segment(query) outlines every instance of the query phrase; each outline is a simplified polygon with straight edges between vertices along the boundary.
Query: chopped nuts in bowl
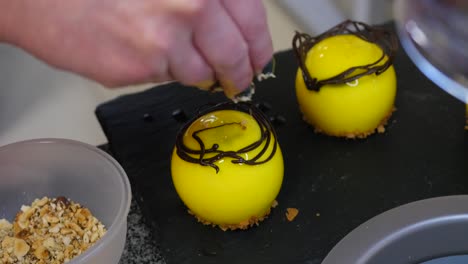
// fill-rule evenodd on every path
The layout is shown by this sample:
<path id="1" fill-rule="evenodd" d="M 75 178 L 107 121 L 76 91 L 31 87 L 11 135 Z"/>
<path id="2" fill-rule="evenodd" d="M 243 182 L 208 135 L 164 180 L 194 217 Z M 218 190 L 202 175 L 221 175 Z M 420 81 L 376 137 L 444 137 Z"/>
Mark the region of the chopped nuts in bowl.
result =
<path id="1" fill-rule="evenodd" d="M 4 219 L 0 219 L 0 230 L 4 235 L 0 235 L 0 263 L 15 263 L 19 262 L 27 264 L 39 263 L 48 263 L 59 264 L 68 262 L 75 257 L 79 255 L 90 247 L 103 237 L 106 232 L 104 225 L 92 215 L 89 209 L 82 207 L 81 205 L 62 197 L 51 199 L 44 197 L 41 199 L 36 199 L 31 206 L 22 206 L 20 211 L 15 218 L 13 225 Z"/>
<path id="2" fill-rule="evenodd" d="M 94 147 L 71 140 L 48 139 L 20 142 L 0 147 L 0 263 L 33 263 L 37 264 L 86 263 L 118 263 L 125 243 L 127 223 L 126 219 L 130 205 L 131 193 L 129 182 L 122 168 L 110 156 Z"/>

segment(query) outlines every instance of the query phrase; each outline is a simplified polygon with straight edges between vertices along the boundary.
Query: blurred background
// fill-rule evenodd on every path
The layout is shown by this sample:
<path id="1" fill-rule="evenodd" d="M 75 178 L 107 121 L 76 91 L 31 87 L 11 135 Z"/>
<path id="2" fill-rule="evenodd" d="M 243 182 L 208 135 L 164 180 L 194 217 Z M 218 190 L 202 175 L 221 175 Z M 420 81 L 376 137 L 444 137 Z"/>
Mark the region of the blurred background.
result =
<path id="1" fill-rule="evenodd" d="M 10 46 L 0 44 L 0 145 L 31 138 L 50 137 L 57 137 L 75 139 L 95 145 L 105 143 L 106 139 L 94 115 L 94 109 L 99 104 L 123 94 L 137 92 L 155 85 L 150 84 L 115 90 L 108 90 L 97 84 L 71 74 L 55 70 L 22 51 Z M 313 0 L 264 0 L 267 9 L 270 29 L 273 36 L 275 51 L 289 49 L 293 34 L 295 30 L 301 30 L 312 34 L 319 33 L 347 18 L 351 18 L 372 23 L 380 23 L 391 19 L 391 1 L 385 0 Z"/>

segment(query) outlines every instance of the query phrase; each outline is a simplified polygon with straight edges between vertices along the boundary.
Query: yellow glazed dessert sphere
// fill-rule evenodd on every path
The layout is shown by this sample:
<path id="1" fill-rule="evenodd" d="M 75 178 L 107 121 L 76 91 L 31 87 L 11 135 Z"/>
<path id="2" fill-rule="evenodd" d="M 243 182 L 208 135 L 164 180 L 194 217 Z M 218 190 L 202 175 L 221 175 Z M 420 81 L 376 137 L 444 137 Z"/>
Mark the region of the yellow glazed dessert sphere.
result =
<path id="1" fill-rule="evenodd" d="M 313 91 L 306 88 L 300 67 L 296 76 L 296 93 L 298 102 L 305 121 L 314 126 L 317 131 L 333 136 L 353 138 L 357 137 L 362 138 L 372 134 L 377 130 L 383 133 L 385 124 L 393 112 L 396 93 L 396 75 L 392 65 L 380 75 L 373 74 L 364 76 L 354 81 L 342 84 L 326 85 L 322 86 L 319 91 Z M 324 39 L 317 43 L 308 51 L 305 64 L 312 78 L 323 80 L 334 76 L 352 67 L 365 65 L 373 63 L 381 57 L 383 52 L 379 46 L 353 35 L 336 35 Z"/>
<path id="2" fill-rule="evenodd" d="M 252 165 L 241 163 L 233 164 L 234 157 L 223 157 L 213 163 L 219 169 L 218 173 L 215 168 L 184 160 L 177 153 L 177 144 L 173 152 L 171 168 L 173 183 L 178 194 L 191 213 L 197 217 L 202 223 L 216 225 L 224 230 L 245 229 L 263 220 L 269 213 L 272 206 L 274 207 L 276 203 L 275 199 L 280 190 L 283 177 L 283 159 L 282 154 L 273 132 L 267 132 L 263 135 L 269 135 L 271 139 L 267 146 L 266 140 L 261 141 L 261 145 L 249 151 L 238 154 L 246 161 L 251 160 L 266 147 L 264 154 L 256 161 L 261 164 Z M 202 116 L 192 122 L 182 135 L 183 142 L 186 147 L 193 150 L 200 150 L 201 146 L 196 137 L 202 141 L 205 148 L 209 149 L 216 145 L 218 150 L 223 151 L 240 150 L 262 138 L 261 128 L 255 119 L 250 115 L 244 112 L 235 110 L 217 110 Z M 206 154 L 205 158 L 213 157 L 216 153 Z M 198 159 L 201 155 L 188 154 L 192 157 Z M 273 150 L 276 144 L 276 151 Z"/>

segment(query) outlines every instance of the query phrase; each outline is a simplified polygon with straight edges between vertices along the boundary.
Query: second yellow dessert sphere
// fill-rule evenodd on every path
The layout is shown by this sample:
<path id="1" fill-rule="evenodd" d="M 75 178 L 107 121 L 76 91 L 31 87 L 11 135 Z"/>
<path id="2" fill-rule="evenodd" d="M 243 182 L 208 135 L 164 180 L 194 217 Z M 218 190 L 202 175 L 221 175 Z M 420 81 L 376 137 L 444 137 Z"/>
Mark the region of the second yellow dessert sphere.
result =
<path id="1" fill-rule="evenodd" d="M 319 91 L 307 90 L 301 69 L 298 70 L 296 77 L 296 93 L 298 102 L 305 120 L 316 128 L 316 130 L 332 136 L 349 137 L 364 137 L 372 133 L 378 128 L 384 124 L 393 111 L 396 92 L 396 75 L 392 65 L 387 70 L 379 75 L 373 74 L 364 76 L 348 83 L 322 86 Z M 352 67 L 370 64 L 379 59 L 383 53 L 382 49 L 377 45 L 366 41 L 354 35 L 338 35 L 324 39 L 312 47 L 308 52 L 305 64 L 312 77 L 321 80 L 335 76 Z"/>

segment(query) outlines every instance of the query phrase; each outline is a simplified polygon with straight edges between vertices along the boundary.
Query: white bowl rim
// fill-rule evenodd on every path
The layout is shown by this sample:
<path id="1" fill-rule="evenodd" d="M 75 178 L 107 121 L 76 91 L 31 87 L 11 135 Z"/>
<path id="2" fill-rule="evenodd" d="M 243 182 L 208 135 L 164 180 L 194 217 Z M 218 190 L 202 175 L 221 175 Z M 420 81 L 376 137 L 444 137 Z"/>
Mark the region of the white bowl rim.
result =
<path id="1" fill-rule="evenodd" d="M 84 262 L 94 253 L 109 244 L 119 232 L 124 227 L 126 232 L 127 217 L 130 209 L 132 193 L 129 180 L 124 170 L 121 166 L 111 155 L 96 147 L 86 143 L 70 139 L 58 138 L 38 138 L 36 139 L 32 139 L 11 143 L 0 147 L 0 152 L 6 151 L 11 148 L 21 145 L 34 144 L 64 144 L 79 147 L 87 150 L 105 159 L 117 170 L 122 182 L 122 186 L 123 198 L 122 198 L 119 210 L 115 218 L 109 226 L 107 226 L 107 232 L 100 240 L 81 254 L 68 262 L 70 264 L 75 264 Z"/>

